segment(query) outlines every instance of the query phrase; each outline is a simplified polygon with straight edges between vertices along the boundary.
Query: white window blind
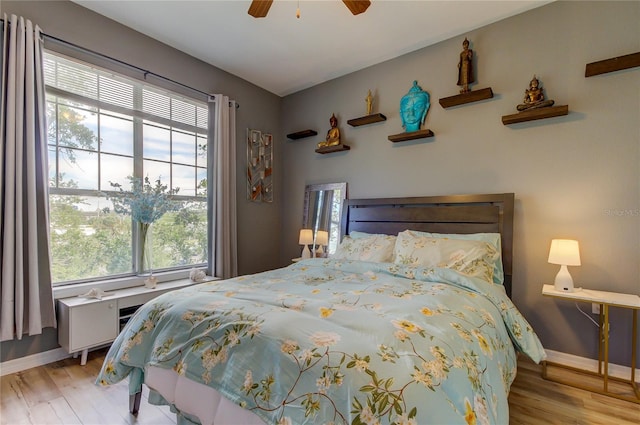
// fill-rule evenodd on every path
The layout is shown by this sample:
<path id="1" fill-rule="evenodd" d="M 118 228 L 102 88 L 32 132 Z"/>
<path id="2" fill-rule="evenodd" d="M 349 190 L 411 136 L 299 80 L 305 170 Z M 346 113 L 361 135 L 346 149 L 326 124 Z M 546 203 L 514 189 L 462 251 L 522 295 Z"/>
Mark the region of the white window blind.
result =
<path id="1" fill-rule="evenodd" d="M 71 60 L 62 56 L 45 53 L 44 60 L 44 70 L 45 82 L 48 92 L 62 96 L 104 109 L 133 116 L 201 134 L 206 134 L 208 123 L 208 114 L 207 105 L 126 77 L 122 77 L 101 69 Z M 142 93 L 141 99 L 136 99 L 136 93 Z"/>

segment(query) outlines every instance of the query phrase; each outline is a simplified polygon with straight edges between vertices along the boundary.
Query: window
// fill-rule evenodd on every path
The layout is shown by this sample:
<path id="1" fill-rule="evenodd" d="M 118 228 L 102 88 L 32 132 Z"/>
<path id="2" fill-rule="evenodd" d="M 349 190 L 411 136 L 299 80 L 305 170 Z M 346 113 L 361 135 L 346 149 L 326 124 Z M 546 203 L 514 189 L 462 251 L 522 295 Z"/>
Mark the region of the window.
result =
<path id="1" fill-rule="evenodd" d="M 190 268 L 205 265 L 208 257 L 207 222 L 207 104 L 47 51 L 44 58 L 48 131 L 52 272 L 54 285 L 134 274 L 139 237 L 131 217 L 116 214 L 109 199 L 116 183 L 128 190 L 131 186 L 130 177 L 148 178 L 153 182 L 159 179 L 170 189 L 180 188 L 172 200 L 181 204 L 177 211 L 168 212 L 151 226 L 152 266 L 154 271 Z"/>

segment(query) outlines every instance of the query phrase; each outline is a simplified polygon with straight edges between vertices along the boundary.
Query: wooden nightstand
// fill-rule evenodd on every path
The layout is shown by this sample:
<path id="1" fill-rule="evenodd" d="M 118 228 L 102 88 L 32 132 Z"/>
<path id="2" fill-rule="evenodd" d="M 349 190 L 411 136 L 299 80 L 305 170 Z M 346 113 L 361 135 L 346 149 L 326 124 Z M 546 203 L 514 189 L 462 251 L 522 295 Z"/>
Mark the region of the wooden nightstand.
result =
<path id="1" fill-rule="evenodd" d="M 640 404 L 640 392 L 635 381 L 636 356 L 638 328 L 637 321 L 637 313 L 640 308 L 640 295 L 635 295 L 584 289 L 573 292 L 556 291 L 554 285 L 544 284 L 542 291 L 542 295 L 576 301 L 600 304 L 598 362 L 598 373 L 547 361 L 543 362 L 543 378 L 587 390 Z M 616 307 L 632 309 L 633 314 L 632 335 L 631 371 L 630 380 L 609 376 L 609 307 Z M 559 367 L 578 371 L 583 373 L 600 376 L 603 381 L 603 389 L 587 387 L 575 382 L 570 382 L 556 378 L 549 377 L 547 371 L 548 366 Z M 630 384 L 636 396 L 635 398 L 609 391 L 609 379 Z"/>

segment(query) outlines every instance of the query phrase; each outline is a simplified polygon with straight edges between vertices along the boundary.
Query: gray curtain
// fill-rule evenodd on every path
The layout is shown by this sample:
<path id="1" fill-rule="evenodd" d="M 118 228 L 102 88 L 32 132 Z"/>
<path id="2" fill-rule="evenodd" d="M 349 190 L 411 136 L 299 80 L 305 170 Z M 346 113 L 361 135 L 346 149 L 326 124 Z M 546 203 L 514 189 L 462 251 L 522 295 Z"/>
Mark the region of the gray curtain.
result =
<path id="1" fill-rule="evenodd" d="M 209 183 L 208 199 L 210 215 L 209 227 L 210 253 L 210 275 L 226 279 L 238 275 L 237 261 L 236 167 L 236 104 L 226 96 L 219 94 L 210 97 L 209 104 L 209 120 L 208 143 L 211 148 L 208 155 Z"/>
<path id="2" fill-rule="evenodd" d="M 12 15 L 9 20 L 5 14 L 4 19 L 2 54 L 2 78 L 0 110 L 0 132 L 1 138 L 0 155 L 0 236 L 1 261 L 0 265 L 1 291 L 0 332 L 2 341 L 22 338 L 23 334 L 35 335 L 41 334 L 44 327 L 56 327 L 50 268 L 48 206 L 48 177 L 46 131 L 46 119 L 41 30 L 28 20 Z"/>

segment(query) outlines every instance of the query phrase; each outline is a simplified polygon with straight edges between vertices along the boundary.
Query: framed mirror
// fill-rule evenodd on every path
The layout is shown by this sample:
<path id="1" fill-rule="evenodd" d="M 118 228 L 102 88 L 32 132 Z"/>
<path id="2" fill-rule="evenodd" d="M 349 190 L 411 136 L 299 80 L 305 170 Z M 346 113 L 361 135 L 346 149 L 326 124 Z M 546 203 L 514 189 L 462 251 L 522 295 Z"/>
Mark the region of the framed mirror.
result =
<path id="1" fill-rule="evenodd" d="M 326 231 L 328 234 L 328 245 L 323 249 L 329 255 L 335 253 L 340 240 L 340 224 L 342 213 L 342 205 L 347 196 L 347 182 L 334 183 L 307 185 L 305 189 L 303 216 L 303 228 L 308 229 L 312 229 L 314 237 L 314 246 L 318 231 Z"/>

